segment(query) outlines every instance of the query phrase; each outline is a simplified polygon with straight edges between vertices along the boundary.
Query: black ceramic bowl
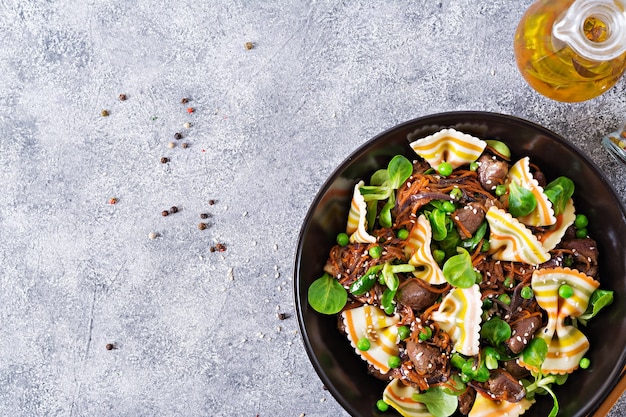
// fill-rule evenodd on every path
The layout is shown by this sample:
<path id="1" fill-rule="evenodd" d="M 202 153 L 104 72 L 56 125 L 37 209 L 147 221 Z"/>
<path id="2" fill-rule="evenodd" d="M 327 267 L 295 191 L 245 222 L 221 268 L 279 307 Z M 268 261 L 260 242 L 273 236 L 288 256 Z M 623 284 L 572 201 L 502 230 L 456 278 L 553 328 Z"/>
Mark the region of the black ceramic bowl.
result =
<path id="1" fill-rule="evenodd" d="M 626 212 L 619 199 L 603 174 L 591 160 L 557 134 L 530 122 L 509 116 L 480 112 L 452 112 L 423 117 L 404 123 L 373 138 L 358 149 L 341 164 L 321 188 L 306 217 L 300 233 L 295 264 L 295 291 L 298 320 L 308 355 L 324 385 L 351 416 L 364 416 L 398 415 L 392 410 L 380 414 L 374 405 L 382 396 L 385 384 L 366 373 L 366 363 L 357 356 L 347 340 L 337 329 L 337 317 L 318 314 L 307 304 L 307 291 L 311 283 L 321 275 L 328 253 L 338 233 L 344 231 L 354 184 L 361 179 L 367 179 L 376 169 L 385 167 L 392 156 L 400 153 L 414 159 L 414 154 L 409 145 L 410 141 L 449 127 L 486 139 L 499 139 L 505 141 L 512 151 L 512 161 L 527 156 L 542 169 L 549 181 L 563 174 L 573 180 L 576 186 L 575 204 L 578 211 L 586 214 L 589 219 L 589 234 L 598 242 L 601 288 L 615 291 L 615 302 L 587 325 L 584 331 L 592 344 L 587 355 L 593 365 L 587 370 L 577 372 L 564 386 L 555 387 L 561 409 L 559 416 L 586 416 L 597 408 L 615 386 L 626 359 L 626 304 L 622 298 L 626 291 Z M 539 396 L 536 404 L 524 416 L 547 416 L 553 403 L 547 396 Z"/>

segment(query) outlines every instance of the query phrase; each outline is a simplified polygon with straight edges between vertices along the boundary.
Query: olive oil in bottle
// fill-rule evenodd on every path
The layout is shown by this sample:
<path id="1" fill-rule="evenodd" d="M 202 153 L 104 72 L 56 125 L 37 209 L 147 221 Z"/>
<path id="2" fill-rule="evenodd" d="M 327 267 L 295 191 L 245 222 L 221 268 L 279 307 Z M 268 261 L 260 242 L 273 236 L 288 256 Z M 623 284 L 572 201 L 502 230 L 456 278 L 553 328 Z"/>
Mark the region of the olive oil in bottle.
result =
<path id="1" fill-rule="evenodd" d="M 529 8 L 518 25 L 514 43 L 516 60 L 519 70 L 528 83 L 538 92 L 552 99 L 567 102 L 577 102 L 594 98 L 611 88 L 622 76 L 626 68 L 626 0 L 539 0 Z"/>

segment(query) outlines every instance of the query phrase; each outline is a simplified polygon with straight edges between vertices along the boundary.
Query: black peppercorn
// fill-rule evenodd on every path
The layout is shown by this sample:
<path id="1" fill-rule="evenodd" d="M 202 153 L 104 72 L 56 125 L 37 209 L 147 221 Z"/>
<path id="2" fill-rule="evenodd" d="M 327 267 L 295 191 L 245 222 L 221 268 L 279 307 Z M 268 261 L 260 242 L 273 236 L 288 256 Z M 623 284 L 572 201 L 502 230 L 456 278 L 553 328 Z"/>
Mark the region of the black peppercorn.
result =
<path id="1" fill-rule="evenodd" d="M 208 214 L 204 213 L 201 213 L 200 216 L 201 219 L 207 219 L 209 217 Z"/>
<path id="2" fill-rule="evenodd" d="M 106 350 L 112 350 L 116 347 L 113 344 L 109 343 L 110 344 L 106 344 Z"/>
<path id="3" fill-rule="evenodd" d="M 173 205 L 170 209 L 170 213 L 177 213 L 179 211 L 178 207 L 174 206 Z"/>
<path id="4" fill-rule="evenodd" d="M 189 99 L 187 98 L 182 98 L 181 101 L 182 104 L 184 104 L 188 103 Z"/>
<path id="5" fill-rule="evenodd" d="M 186 149 L 189 146 L 188 143 L 184 142 L 186 143 L 182 143 L 181 146 L 181 147 Z"/>
<path id="6" fill-rule="evenodd" d="M 210 199 L 208 202 L 209 205 L 213 205 L 217 202 L 213 199 Z"/>
<path id="7" fill-rule="evenodd" d="M 177 141 L 178 140 L 182 139 L 182 134 L 180 132 L 176 132 L 174 135 L 174 137 Z"/>
<path id="8" fill-rule="evenodd" d="M 169 162 L 169 158 L 165 157 L 161 157 L 160 161 L 163 165 L 164 164 Z"/>

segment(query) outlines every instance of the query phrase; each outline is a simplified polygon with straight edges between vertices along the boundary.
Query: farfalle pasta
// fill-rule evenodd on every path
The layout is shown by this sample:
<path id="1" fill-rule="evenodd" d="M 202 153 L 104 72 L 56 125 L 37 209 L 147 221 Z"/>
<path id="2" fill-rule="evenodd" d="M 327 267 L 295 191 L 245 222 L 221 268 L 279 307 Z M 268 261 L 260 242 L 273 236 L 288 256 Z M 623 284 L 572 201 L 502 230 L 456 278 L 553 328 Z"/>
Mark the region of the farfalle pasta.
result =
<path id="1" fill-rule="evenodd" d="M 454 341 L 453 350 L 468 356 L 479 355 L 479 350 L 480 326 L 482 310 L 482 305 L 481 294 L 478 285 L 473 285 L 469 288 L 454 288 L 444 297 L 438 309 L 432 313 L 432 320 L 440 326 L 450 337 Z"/>
<path id="2" fill-rule="evenodd" d="M 413 150 L 420 156 L 429 163 L 432 168 L 437 168 L 441 162 L 447 162 L 454 168 L 476 161 L 486 147 L 486 143 L 480 139 L 453 129 L 444 129 L 428 137 L 414 141 L 410 145 Z"/>
<path id="3" fill-rule="evenodd" d="M 352 309 L 346 310 L 341 314 L 348 338 L 358 354 L 369 363 L 381 372 L 386 374 L 390 369 L 388 362 L 389 358 L 398 354 L 397 337 L 397 326 L 395 326 L 399 321 L 399 316 L 387 316 L 383 310 L 371 305 L 365 305 Z M 358 341 L 364 339 L 368 339 L 370 346 L 367 351 L 358 349 L 357 345 Z"/>
<path id="4" fill-rule="evenodd" d="M 599 287 L 599 283 L 591 277 L 569 268 L 551 268 L 534 271 L 532 279 L 532 286 L 537 302 L 547 313 L 548 321 L 545 327 L 539 329 L 538 336 L 547 342 L 548 350 L 546 358 L 539 368 L 520 359 L 519 364 L 536 372 L 559 374 L 570 373 L 577 369 L 580 361 L 589 348 L 589 342 L 585 335 L 573 325 L 567 325 L 565 320 L 581 316 L 587 308 L 593 292 Z M 565 299 L 561 290 L 565 285 L 570 293 Z"/>
<path id="5" fill-rule="evenodd" d="M 468 415 L 470 417 L 517 417 L 522 415 L 533 405 L 534 401 L 530 401 L 525 399 L 515 403 L 506 401 L 496 401 L 483 395 L 479 394 L 476 399 L 471 410 Z"/>
<path id="6" fill-rule="evenodd" d="M 355 185 L 349 213 L 346 231 L 350 237 L 350 241 L 354 243 L 372 243 L 376 241 L 375 237 L 370 235 L 367 231 L 367 221 L 366 217 L 367 209 L 367 205 L 363 196 L 359 188 L 364 185 L 363 180 Z"/>
<path id="7" fill-rule="evenodd" d="M 570 226 L 574 224 L 576 217 L 574 204 L 572 199 L 570 198 L 566 204 L 564 211 L 556 217 L 556 222 L 540 236 L 538 237 L 543 247 L 548 251 L 554 249 L 561 241 Z"/>
<path id="8" fill-rule="evenodd" d="M 404 249 L 410 254 L 408 263 L 418 268 L 413 273 L 413 275 L 433 285 L 438 285 L 446 282 L 444 275 L 439 266 L 433 257 L 431 250 L 432 231 L 430 223 L 423 214 L 418 219 L 416 224 L 411 231 Z"/>
<path id="9" fill-rule="evenodd" d="M 432 417 L 432 415 L 424 404 L 421 403 L 412 399 L 413 394 L 419 393 L 419 391 L 411 386 L 402 384 L 398 379 L 394 379 L 388 384 L 383 392 L 383 399 L 387 404 L 391 404 L 395 409 L 400 410 L 404 417 Z"/>
<path id="10" fill-rule="evenodd" d="M 472 417 L 521 416 L 541 397 L 552 392 L 550 386 L 576 370 L 588 366 L 587 352 L 590 347 L 583 325 L 610 301 L 605 290 L 602 305 L 593 304 L 599 287 L 598 249 L 594 240 L 587 235 L 588 219 L 575 208 L 574 184 L 564 176 L 545 184 L 543 172 L 525 155 L 510 164 L 506 144 L 491 138 L 489 142 L 452 129 L 445 129 L 409 143 L 416 155 L 394 156 L 385 169 L 375 171 L 368 186 L 363 180 L 356 183 L 345 236 L 338 236 L 313 294 L 309 291 L 309 303 L 318 311 L 340 312 L 340 328 L 372 376 L 388 382 L 376 405 L 382 412 L 390 406 L 403 416 L 426 417 L 432 415 L 430 409 L 436 403 L 438 417 L 458 413 Z M 546 400 L 558 401 L 551 394 Z"/>
<path id="11" fill-rule="evenodd" d="M 550 259 L 550 255 L 535 235 L 521 223 L 504 210 L 498 208 L 494 206 L 487 211 L 486 218 L 489 223 L 490 229 L 489 243 L 492 251 L 492 255 L 494 259 L 503 261 L 520 262 L 533 265 L 540 264 L 546 262 Z"/>
<path id="12" fill-rule="evenodd" d="M 529 214 L 518 219 L 522 223 L 531 226 L 548 226 L 553 225 L 556 221 L 551 202 L 545 194 L 543 189 L 539 184 L 530 171 L 530 157 L 524 157 L 515 163 L 510 169 L 507 177 L 509 182 L 515 182 L 520 186 L 530 191 L 534 195 L 536 202 L 536 208 Z"/>

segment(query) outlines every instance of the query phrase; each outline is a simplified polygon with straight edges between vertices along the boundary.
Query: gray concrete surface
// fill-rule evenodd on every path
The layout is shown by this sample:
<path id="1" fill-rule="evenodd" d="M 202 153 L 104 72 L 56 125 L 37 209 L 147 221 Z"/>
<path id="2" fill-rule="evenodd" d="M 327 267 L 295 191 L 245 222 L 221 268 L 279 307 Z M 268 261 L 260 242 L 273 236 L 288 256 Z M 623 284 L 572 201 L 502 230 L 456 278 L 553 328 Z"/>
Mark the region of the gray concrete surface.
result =
<path id="1" fill-rule="evenodd" d="M 581 104 L 556 103 L 534 93 L 516 72 L 511 43 L 516 24 L 531 1 L 428 0 L 416 1 L 188 1 L 141 0 L 75 1 L 0 0 L 0 342 L 0 416 L 337 416 L 346 414 L 323 387 L 306 356 L 294 316 L 292 266 L 300 224 L 319 186 L 346 156 L 372 136 L 400 122 L 425 114 L 453 110 L 485 110 L 511 114 L 538 122 L 570 139 L 603 168 L 622 198 L 626 197 L 625 169 L 612 160 L 599 143 L 600 136 L 626 117 L 626 80 L 600 98 Z M 620 400 L 610 416 L 625 415 L 626 403 Z M 208 214 L 206 230 L 198 230 L 202 212 Z M 163 218 L 161 212 L 177 205 L 179 212 Z M 218 242 L 227 250 L 210 252 Z M 279 321 L 277 312 L 291 316 Z"/>

